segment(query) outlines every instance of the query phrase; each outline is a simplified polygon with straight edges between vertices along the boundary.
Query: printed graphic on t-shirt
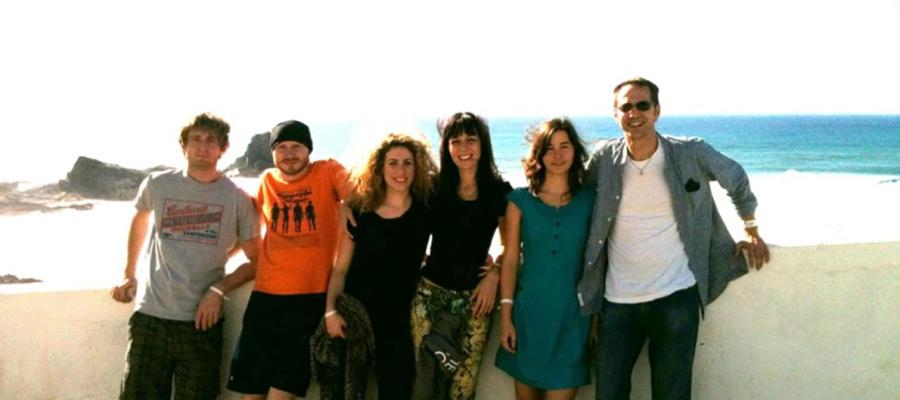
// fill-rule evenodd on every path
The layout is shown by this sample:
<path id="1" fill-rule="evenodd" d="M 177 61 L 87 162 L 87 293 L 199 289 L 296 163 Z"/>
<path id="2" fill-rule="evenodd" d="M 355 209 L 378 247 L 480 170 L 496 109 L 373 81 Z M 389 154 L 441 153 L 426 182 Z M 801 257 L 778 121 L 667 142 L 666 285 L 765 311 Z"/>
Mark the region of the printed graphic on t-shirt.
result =
<path id="1" fill-rule="evenodd" d="M 294 234 L 301 234 L 307 232 L 312 232 L 317 231 L 315 207 L 311 199 L 312 195 L 311 189 L 306 188 L 298 191 L 290 192 L 277 192 L 278 202 L 271 205 L 270 213 L 271 217 L 271 225 L 267 228 L 271 231 L 287 235 Z"/>
<path id="2" fill-rule="evenodd" d="M 218 241 L 224 209 L 224 205 L 195 202 L 172 199 L 165 199 L 159 232 L 160 238 L 172 240 L 187 241 L 211 245 L 216 245 Z"/>

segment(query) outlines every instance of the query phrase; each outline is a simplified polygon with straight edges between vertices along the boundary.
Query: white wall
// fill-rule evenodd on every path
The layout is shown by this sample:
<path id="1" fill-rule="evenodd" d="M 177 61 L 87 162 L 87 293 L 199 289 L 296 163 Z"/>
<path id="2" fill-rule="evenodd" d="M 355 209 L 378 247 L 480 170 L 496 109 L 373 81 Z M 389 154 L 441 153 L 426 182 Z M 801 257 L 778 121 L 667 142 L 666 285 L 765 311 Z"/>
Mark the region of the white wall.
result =
<path id="1" fill-rule="evenodd" d="M 773 249 L 773 262 L 760 272 L 754 272 L 733 283 L 723 297 L 707 308 L 706 318 L 701 324 L 694 374 L 694 398 L 703 399 L 900 399 L 900 242 L 894 243 L 838 245 Z M 116 398 L 127 344 L 127 321 L 132 307 L 111 301 L 107 289 L 62 291 L 41 284 L 0 286 L 0 399 L 107 399 Z M 512 380 L 492 366 L 498 339 L 494 328 L 480 378 L 478 399 L 513 399 Z M 224 374 L 234 346 L 250 286 L 245 286 L 233 295 L 227 310 Z M 634 374 L 635 399 L 649 399 L 649 372 L 643 355 Z M 580 389 L 578 399 L 593 399 L 593 386 Z M 223 399 L 238 398 L 232 393 L 224 393 Z"/>

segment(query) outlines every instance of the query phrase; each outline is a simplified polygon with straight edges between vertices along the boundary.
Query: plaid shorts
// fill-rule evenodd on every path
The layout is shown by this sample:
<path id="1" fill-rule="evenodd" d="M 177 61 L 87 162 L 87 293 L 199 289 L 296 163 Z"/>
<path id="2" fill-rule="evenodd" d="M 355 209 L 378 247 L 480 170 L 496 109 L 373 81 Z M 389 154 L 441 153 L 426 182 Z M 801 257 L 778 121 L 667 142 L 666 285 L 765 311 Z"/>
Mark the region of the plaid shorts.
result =
<path id="1" fill-rule="evenodd" d="M 171 399 L 173 376 L 174 378 L 175 399 L 216 399 L 220 390 L 219 372 L 221 361 L 222 337 L 222 328 L 223 324 L 221 320 L 212 328 L 206 331 L 195 330 L 194 321 L 177 321 L 158 318 L 135 311 L 129 321 L 129 344 L 124 377 L 121 386 L 120 399 Z"/>

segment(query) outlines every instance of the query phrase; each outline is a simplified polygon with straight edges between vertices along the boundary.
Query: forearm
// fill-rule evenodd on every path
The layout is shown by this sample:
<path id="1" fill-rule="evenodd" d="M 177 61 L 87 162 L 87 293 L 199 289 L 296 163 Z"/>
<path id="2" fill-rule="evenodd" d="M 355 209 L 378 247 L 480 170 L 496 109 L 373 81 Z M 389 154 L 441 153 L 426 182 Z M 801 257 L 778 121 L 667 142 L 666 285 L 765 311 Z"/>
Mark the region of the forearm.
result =
<path id="1" fill-rule="evenodd" d="M 518 258 L 508 254 L 501 265 L 500 278 L 500 293 L 501 302 L 500 306 L 501 314 L 501 320 L 506 321 L 511 321 L 511 315 L 513 303 L 509 302 L 513 299 L 517 282 Z"/>
<path id="2" fill-rule="evenodd" d="M 249 239 L 240 242 L 234 247 L 241 249 L 248 261 L 239 266 L 239 267 L 212 285 L 226 293 L 237 288 L 254 279 L 256 275 L 259 255 L 259 250 L 261 246 L 261 241 L 259 237 Z"/>
<path id="3" fill-rule="evenodd" d="M 343 291 L 346 275 L 346 271 L 335 267 L 331 272 L 326 299 L 326 312 L 335 309 L 337 298 Z"/>
<path id="4" fill-rule="evenodd" d="M 256 260 L 251 260 L 244 263 L 236 269 L 213 284 L 215 286 L 225 293 L 227 293 L 254 279 L 256 272 Z"/>
<path id="5" fill-rule="evenodd" d="M 123 276 L 127 279 L 134 279 L 136 268 L 146 236 L 149 212 L 145 211 L 138 211 L 133 218 L 130 227 L 127 246 L 127 254 L 126 265 Z"/>

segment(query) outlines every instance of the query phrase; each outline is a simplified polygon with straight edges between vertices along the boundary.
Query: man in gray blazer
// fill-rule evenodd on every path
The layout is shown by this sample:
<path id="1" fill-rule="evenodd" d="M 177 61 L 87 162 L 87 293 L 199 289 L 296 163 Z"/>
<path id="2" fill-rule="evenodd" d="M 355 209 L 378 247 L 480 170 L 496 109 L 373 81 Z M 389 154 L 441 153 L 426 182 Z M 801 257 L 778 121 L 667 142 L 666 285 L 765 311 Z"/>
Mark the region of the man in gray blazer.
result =
<path id="1" fill-rule="evenodd" d="M 617 84 L 614 90 L 614 115 L 623 132 L 623 137 L 602 143 L 592 155 L 589 165 L 587 182 L 596 186 L 597 191 L 591 228 L 584 259 L 584 274 L 578 286 L 579 300 L 584 314 L 598 314 L 595 320 L 600 337 L 598 362 L 597 399 L 629 399 L 632 370 L 644 344 L 648 339 L 653 398 L 690 399 L 693 363 L 700 315 L 704 307 L 721 294 L 730 281 L 746 273 L 748 268 L 740 252 L 746 249 L 750 266 L 758 269 L 769 260 L 769 250 L 759 234 L 754 215 L 757 204 L 743 168 L 699 139 L 663 136 L 656 132 L 655 123 L 660 115 L 659 88 L 642 77 Z M 744 223 L 747 240 L 736 244 L 724 226 L 710 192 L 710 181 L 717 181 L 727 192 Z"/>

